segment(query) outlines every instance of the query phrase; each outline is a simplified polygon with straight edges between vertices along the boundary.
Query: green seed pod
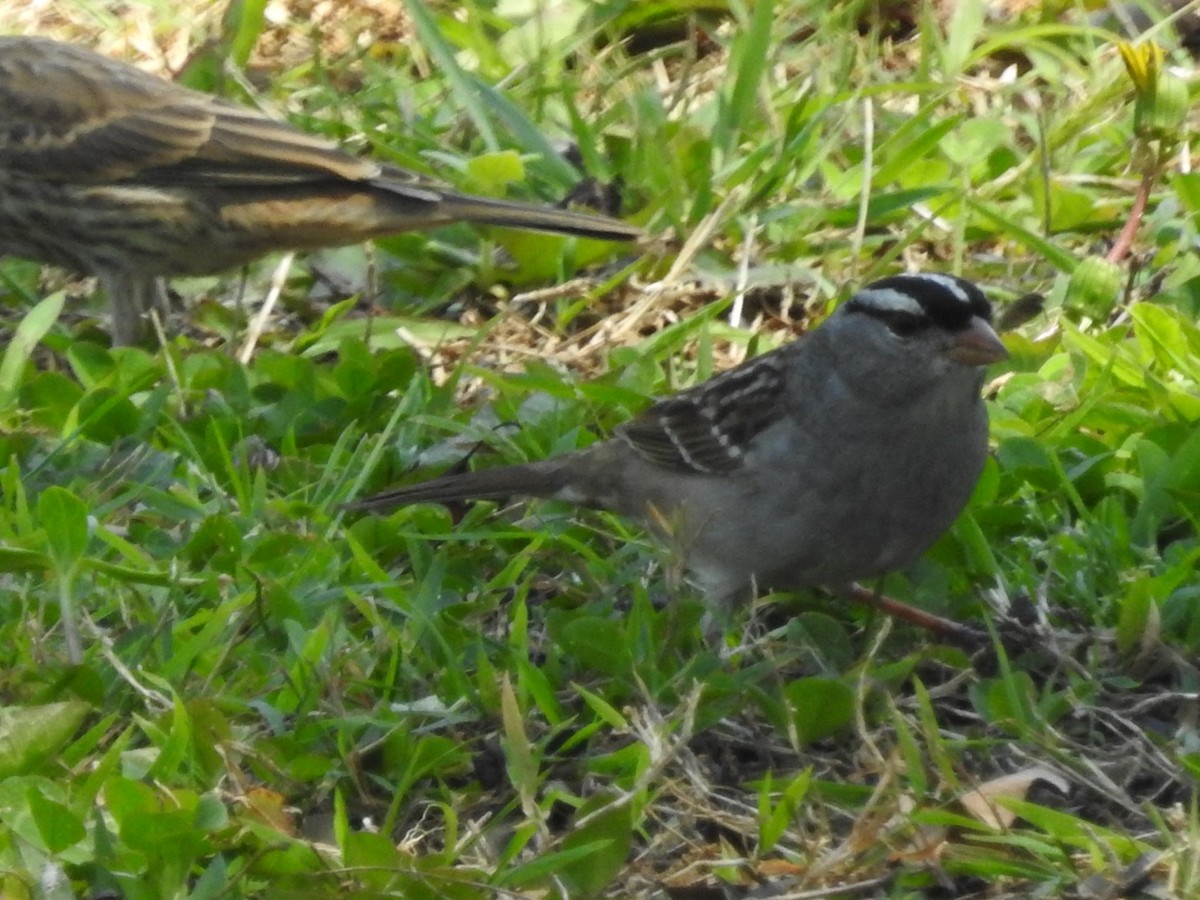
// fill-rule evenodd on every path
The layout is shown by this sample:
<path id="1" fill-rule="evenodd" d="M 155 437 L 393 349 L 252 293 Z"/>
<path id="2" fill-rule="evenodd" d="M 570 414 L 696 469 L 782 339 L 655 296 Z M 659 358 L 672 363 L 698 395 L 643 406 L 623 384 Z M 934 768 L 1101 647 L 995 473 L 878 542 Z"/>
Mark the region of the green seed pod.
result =
<path id="1" fill-rule="evenodd" d="M 1165 69 L 1159 72 L 1156 89 L 1153 93 L 1148 116 L 1145 120 L 1152 137 L 1178 139 L 1184 122 L 1190 109 L 1190 98 L 1186 81 Z"/>
<path id="2" fill-rule="evenodd" d="M 1095 316 L 1105 316 L 1116 304 L 1124 284 L 1124 273 L 1119 265 L 1099 256 L 1091 256 L 1082 260 L 1071 275 L 1068 284 L 1066 299 L 1066 304 Z"/>

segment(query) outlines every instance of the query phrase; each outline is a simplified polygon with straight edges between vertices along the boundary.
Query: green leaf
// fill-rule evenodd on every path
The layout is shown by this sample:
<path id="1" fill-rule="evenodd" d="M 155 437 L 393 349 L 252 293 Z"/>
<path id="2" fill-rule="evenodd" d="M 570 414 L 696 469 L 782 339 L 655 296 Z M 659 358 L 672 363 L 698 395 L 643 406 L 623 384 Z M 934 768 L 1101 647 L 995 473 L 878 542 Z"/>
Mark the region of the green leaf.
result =
<path id="1" fill-rule="evenodd" d="M 16 399 L 26 365 L 34 349 L 58 318 L 65 300 L 65 292 L 58 291 L 38 303 L 25 316 L 9 339 L 0 363 L 0 410 L 7 409 Z"/>
<path id="2" fill-rule="evenodd" d="M 128 397 L 108 387 L 100 387 L 85 394 L 78 404 L 77 414 L 81 430 L 89 439 L 105 444 L 112 444 L 137 432 L 142 420 L 140 412 Z"/>
<path id="3" fill-rule="evenodd" d="M 562 853 L 588 848 L 589 852 L 573 859 L 559 869 L 559 873 L 566 883 L 574 887 L 570 896 L 588 897 L 597 896 L 612 883 L 626 862 L 633 841 L 633 823 L 631 805 L 624 797 L 616 798 L 602 794 L 589 798 L 578 810 L 574 820 L 585 822 L 581 827 L 575 827 L 562 843 Z"/>
<path id="4" fill-rule="evenodd" d="M 37 505 L 38 518 L 45 531 L 55 565 L 60 574 L 65 574 L 79 564 L 86 549 L 89 531 L 87 506 L 79 497 L 64 488 L 52 486 L 41 493 Z"/>
<path id="5" fill-rule="evenodd" d="M 483 193 L 490 195 L 502 195 L 508 183 L 524 181 L 525 169 L 520 157 L 516 152 L 509 150 L 490 153 L 478 156 L 470 160 L 467 166 L 467 172 L 473 184 Z"/>
<path id="6" fill-rule="evenodd" d="M 1135 324 L 1135 334 L 1139 343 L 1158 366 L 1167 371 L 1192 372 L 1194 378 L 1200 378 L 1200 363 L 1196 360 L 1200 352 L 1200 337 L 1193 326 L 1177 310 L 1148 303 L 1139 303 L 1132 306 L 1129 313 Z"/>
<path id="7" fill-rule="evenodd" d="M 972 210 L 991 222 L 1000 232 L 1008 235 L 1026 247 L 1031 253 L 1041 256 L 1061 271 L 1069 273 L 1073 271 L 1077 264 L 1077 258 L 1049 241 L 1035 234 L 1004 215 L 999 209 L 968 198 L 968 204 Z"/>
<path id="8" fill-rule="evenodd" d="M 985 4 L 980 0 L 958 0 L 950 7 L 951 13 L 946 29 L 946 39 L 943 54 L 943 73 L 950 77 L 956 77 L 962 72 L 971 56 L 974 46 L 982 31 L 985 17 Z"/>
<path id="9" fill-rule="evenodd" d="M 0 546 L 0 571 L 9 572 L 19 572 L 42 571 L 53 568 L 54 560 L 49 556 L 41 552 L 12 547 Z"/>
<path id="10" fill-rule="evenodd" d="M 363 882 L 381 889 L 386 889 L 391 882 L 390 872 L 408 869 L 411 864 L 406 857 L 385 834 L 361 832 L 347 832 L 342 850 L 345 865 L 362 871 L 360 877 Z M 415 896 L 421 897 L 422 893 L 418 892 Z"/>
<path id="11" fill-rule="evenodd" d="M 432 12 L 423 0 L 405 0 L 421 43 L 450 85 L 457 103 L 467 114 L 490 150 L 500 150 L 499 142 L 491 125 L 491 118 L 483 98 L 476 89 L 473 79 L 458 65 L 455 49 L 445 38 Z"/>
<path id="12" fill-rule="evenodd" d="M 741 135 L 759 116 L 758 94 L 763 75 L 771 58 L 770 47 L 774 0 L 756 0 L 748 27 L 738 36 L 732 52 L 729 71 L 734 74 L 733 84 L 727 95 L 722 97 L 713 141 L 723 157 L 728 157 L 733 151 Z"/>
<path id="13" fill-rule="evenodd" d="M 1030 675 L 1023 671 L 1005 671 L 1002 676 L 982 682 L 979 686 L 983 700 L 980 711 L 988 721 L 1001 726 L 1016 726 L 1017 731 L 1022 732 L 1032 728 L 1036 722 L 1036 688 Z"/>
<path id="14" fill-rule="evenodd" d="M 1141 578 L 1130 585 L 1121 600 L 1116 633 L 1117 645 L 1122 654 L 1128 655 L 1133 653 L 1142 646 L 1143 640 L 1153 623 L 1157 631 L 1157 609 L 1151 582 L 1147 579 Z"/>
<path id="15" fill-rule="evenodd" d="M 501 886 L 518 888 L 524 886 L 538 884 L 578 862 L 585 867 L 592 854 L 607 850 L 610 842 L 606 839 L 597 842 L 574 845 L 571 848 L 538 856 L 529 862 L 503 870 L 496 879 L 496 883 Z M 583 880 L 588 880 L 585 871 Z M 603 880 L 597 877 L 596 881 Z"/>
<path id="16" fill-rule="evenodd" d="M 522 151 L 539 157 L 539 170 L 566 185 L 573 184 L 578 178 L 578 174 L 573 167 L 554 146 L 547 137 L 543 129 L 530 120 L 528 116 L 502 92 L 478 78 L 473 78 L 469 81 L 471 88 L 483 101 L 489 113 L 503 124 Z M 498 144 L 489 143 L 489 149 L 499 149 Z"/>
<path id="17" fill-rule="evenodd" d="M 173 572 L 161 572 L 124 566 L 88 557 L 84 562 L 85 570 L 98 572 L 118 582 L 161 587 L 175 586 L 181 588 L 197 587 L 205 583 L 204 579 L 183 577 Z M 0 550 L 0 559 L 4 551 Z"/>
<path id="18" fill-rule="evenodd" d="M 786 624 L 787 641 L 794 646 L 808 647 L 827 671 L 840 671 L 852 663 L 856 652 L 854 642 L 848 634 L 845 622 L 827 614 L 807 609 L 790 618 Z"/>
<path id="19" fill-rule="evenodd" d="M 987 119 L 967 119 L 956 129 L 946 134 L 940 144 L 941 151 L 956 165 L 969 166 L 983 161 L 995 150 L 1008 144 L 1012 137 L 1012 131 L 999 120 Z"/>
<path id="20" fill-rule="evenodd" d="M 1191 216 L 1193 227 L 1200 225 L 1200 172 L 1177 172 L 1170 177 L 1170 186 L 1178 198 Z"/>
<path id="21" fill-rule="evenodd" d="M 196 880 L 188 895 L 188 900 L 218 900 L 222 897 L 230 894 L 232 890 L 229 878 L 228 866 L 225 856 L 217 855 L 210 861 L 208 865 Z"/>
<path id="22" fill-rule="evenodd" d="M 784 687 L 784 693 L 791 715 L 791 721 L 802 747 L 840 732 L 853 721 L 855 700 L 853 690 L 841 680 L 818 677 L 807 677 L 792 681 Z"/>
<path id="23" fill-rule="evenodd" d="M 88 704 L 76 700 L 37 706 L 0 708 L 0 779 L 37 770 L 56 759 L 60 751 L 68 744 L 91 709 Z"/>
<path id="24" fill-rule="evenodd" d="M 596 694 L 577 684 L 573 684 L 573 688 L 577 691 L 591 710 L 604 722 L 615 731 L 622 732 L 628 730 L 629 724 L 626 718 L 613 706 L 607 702 L 600 695 Z"/>
<path id="25" fill-rule="evenodd" d="M 115 776 L 107 781 L 104 787 L 104 801 L 105 807 L 113 817 L 118 827 L 140 816 L 150 815 L 158 809 L 158 801 L 153 788 L 136 780 Z"/>
<path id="26" fill-rule="evenodd" d="M 536 794 L 539 777 L 538 754 L 527 733 L 523 716 L 510 680 L 505 676 L 501 682 L 501 715 L 504 732 L 503 744 L 507 771 L 510 779 L 519 792 L 524 803 L 530 803 Z"/>
<path id="27" fill-rule="evenodd" d="M 87 833 L 83 824 L 69 808 L 48 798 L 38 788 L 31 788 L 26 795 L 30 810 L 46 848 L 50 853 L 57 854 L 78 843 L 86 837 Z"/>
<path id="28" fill-rule="evenodd" d="M 960 126 L 963 120 L 956 117 L 950 117 L 937 123 L 930 123 L 917 117 L 913 119 L 910 126 L 896 132 L 881 144 L 877 151 L 881 163 L 871 179 L 873 184 L 888 185 L 900 179 L 909 168 L 924 160 L 941 146 L 941 142 L 947 135 Z"/>
<path id="29" fill-rule="evenodd" d="M 132 848 L 144 853 L 153 859 L 161 859 L 171 865 L 186 869 L 192 859 L 207 848 L 206 836 L 195 827 L 195 814 L 191 804 L 192 796 L 189 791 L 173 790 L 158 810 L 146 815 L 125 819 L 121 829 L 121 838 Z M 185 805 L 176 807 L 182 801 Z"/>
<path id="30" fill-rule="evenodd" d="M 779 797 L 779 801 L 772 806 L 769 797 L 760 796 L 759 853 L 764 854 L 770 853 L 790 825 L 797 819 L 812 782 L 812 768 L 806 768 L 787 781 Z M 763 790 L 767 790 L 771 782 L 769 772 Z"/>
<path id="31" fill-rule="evenodd" d="M 110 381 L 116 364 L 113 354 L 105 348 L 89 342 L 77 342 L 72 344 L 68 350 L 67 357 L 74 373 L 87 391 L 93 390 Z"/>
<path id="32" fill-rule="evenodd" d="M 579 660 L 580 664 L 607 676 L 616 677 L 628 674 L 634 662 L 621 623 L 610 618 L 598 616 L 578 616 L 569 621 L 557 637 L 565 652 Z"/>
<path id="33" fill-rule="evenodd" d="M 157 754 L 151 767 L 146 774 L 146 778 L 167 783 L 179 780 L 186 774 L 184 763 L 192 751 L 192 722 L 190 713 L 180 696 L 175 696 L 169 728 L 164 741 L 157 742 Z"/>
<path id="34" fill-rule="evenodd" d="M 265 15 L 267 0 L 233 0 L 226 7 L 222 22 L 223 28 L 229 36 L 229 56 L 239 66 L 246 66 L 266 24 Z"/>

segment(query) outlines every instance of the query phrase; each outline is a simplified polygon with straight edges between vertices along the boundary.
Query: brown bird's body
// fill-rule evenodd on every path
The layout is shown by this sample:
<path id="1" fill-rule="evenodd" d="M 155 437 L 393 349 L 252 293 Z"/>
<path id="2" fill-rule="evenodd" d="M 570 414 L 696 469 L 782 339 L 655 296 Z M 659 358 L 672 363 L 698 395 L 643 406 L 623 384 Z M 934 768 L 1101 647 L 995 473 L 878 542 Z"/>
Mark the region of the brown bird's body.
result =
<path id="1" fill-rule="evenodd" d="M 464 221 L 627 241 L 642 234 L 637 228 L 605 217 L 456 193 L 404 170 L 353 157 L 333 143 L 242 106 L 167 82 L 130 66 L 71 45 L 36 37 L 0 37 L 0 254 L 12 254 L 99 276 L 113 303 L 113 342 L 125 344 L 137 338 L 145 311 L 163 295 L 163 277 L 212 274 L 234 268 L 269 252 L 351 244 L 386 234 Z"/>

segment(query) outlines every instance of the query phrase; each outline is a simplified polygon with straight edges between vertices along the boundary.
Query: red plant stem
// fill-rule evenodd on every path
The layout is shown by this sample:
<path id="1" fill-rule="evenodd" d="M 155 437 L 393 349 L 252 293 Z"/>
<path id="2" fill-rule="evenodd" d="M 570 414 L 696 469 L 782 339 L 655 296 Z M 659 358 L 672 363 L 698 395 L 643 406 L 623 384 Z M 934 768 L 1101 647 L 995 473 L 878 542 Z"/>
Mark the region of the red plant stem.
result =
<path id="1" fill-rule="evenodd" d="M 850 599 L 873 607 L 892 617 L 907 621 L 941 637 L 972 648 L 987 640 L 987 635 L 971 627 L 917 608 L 857 584 L 853 584 L 842 590 Z"/>
<path id="2" fill-rule="evenodd" d="M 1152 166 L 1143 176 L 1135 195 L 1129 215 L 1117 239 L 1106 256 L 1107 261 L 1114 263 L 1120 263 L 1130 253 L 1137 230 L 1143 217 L 1154 180 L 1154 170 Z"/>

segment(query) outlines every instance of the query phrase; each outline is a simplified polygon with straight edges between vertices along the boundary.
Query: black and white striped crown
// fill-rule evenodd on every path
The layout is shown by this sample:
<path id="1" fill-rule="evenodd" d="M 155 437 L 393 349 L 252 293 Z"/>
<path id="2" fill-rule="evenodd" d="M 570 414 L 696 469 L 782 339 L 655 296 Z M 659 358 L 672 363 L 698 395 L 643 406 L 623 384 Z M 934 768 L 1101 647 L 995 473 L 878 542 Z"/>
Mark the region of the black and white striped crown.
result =
<path id="1" fill-rule="evenodd" d="M 973 318 L 991 322 L 992 306 L 977 285 L 959 277 L 937 273 L 920 273 L 893 276 L 873 282 L 856 293 L 844 306 L 848 314 L 861 313 L 883 320 L 892 330 L 902 334 L 915 332 L 924 328 L 935 327 L 951 332 L 961 331 L 969 327 Z"/>

